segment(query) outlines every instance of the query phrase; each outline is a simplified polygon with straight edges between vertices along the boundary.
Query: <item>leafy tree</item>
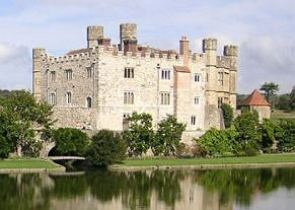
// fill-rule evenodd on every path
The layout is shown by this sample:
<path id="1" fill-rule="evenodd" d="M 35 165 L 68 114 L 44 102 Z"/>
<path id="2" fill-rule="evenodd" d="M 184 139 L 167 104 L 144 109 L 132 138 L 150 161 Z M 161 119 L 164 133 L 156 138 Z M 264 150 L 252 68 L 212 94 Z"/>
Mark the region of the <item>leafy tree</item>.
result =
<path id="1" fill-rule="evenodd" d="M 276 108 L 282 110 L 289 111 L 291 110 L 290 95 L 288 94 L 284 94 L 279 96 L 276 104 Z"/>
<path id="2" fill-rule="evenodd" d="M 94 166 L 104 167 L 109 165 L 112 164 L 121 162 L 125 157 L 126 151 L 127 150 L 125 141 L 122 138 L 120 134 L 107 130 L 102 130 L 92 137 L 92 141 L 87 150 L 87 157 Z"/>
<path id="3" fill-rule="evenodd" d="M 182 123 L 178 123 L 176 118 L 172 115 L 168 115 L 166 119 L 162 120 L 159 124 L 156 136 L 152 142 L 151 146 L 152 152 L 153 150 L 154 155 L 158 155 L 162 154 L 166 156 L 175 154 L 177 146 L 179 145 L 183 131 L 184 131 L 186 126 Z"/>
<path id="4" fill-rule="evenodd" d="M 258 117 L 258 113 L 253 111 L 254 112 L 248 111 L 243 111 L 241 115 L 236 118 L 234 122 L 234 125 L 239 134 L 238 137 L 238 141 L 242 147 L 243 152 L 247 155 L 253 155 L 257 153 L 259 148 L 259 144 L 261 141 L 261 134 L 258 130 L 259 121 Z"/>
<path id="5" fill-rule="evenodd" d="M 266 119 L 264 119 L 262 124 L 260 126 L 261 138 L 262 136 L 261 143 L 261 149 L 266 152 L 270 152 L 270 148 L 272 147 L 276 140 L 276 136 L 275 133 L 278 128 L 278 126 L 276 122 L 272 120 Z"/>
<path id="6" fill-rule="evenodd" d="M 273 97 L 279 89 L 279 85 L 272 82 L 267 83 L 266 81 L 261 87 L 260 90 L 265 92 L 266 99 L 267 99 L 272 105 L 273 103 L 272 99 Z"/>
<path id="7" fill-rule="evenodd" d="M 128 130 L 123 133 L 123 137 L 126 141 L 130 150 L 128 152 L 130 156 L 140 156 L 145 153 L 146 153 L 148 149 L 149 149 L 154 137 L 154 132 L 152 126 L 152 116 L 149 114 L 145 113 L 139 114 L 135 112 L 128 118 L 130 126 Z"/>
<path id="8" fill-rule="evenodd" d="M 196 140 L 197 144 L 206 155 L 216 157 L 220 156 L 224 156 L 238 154 L 240 149 L 240 146 L 238 141 L 237 140 L 238 134 L 236 130 L 232 129 L 218 130 L 214 128 L 212 128 L 206 132 L 200 139 Z"/>
<path id="9" fill-rule="evenodd" d="M 53 132 L 53 139 L 56 143 L 56 150 L 62 155 L 83 155 L 88 144 L 89 140 L 87 134 L 78 129 L 72 128 L 59 128 Z"/>
<path id="10" fill-rule="evenodd" d="M 292 110 L 295 110 L 295 86 L 294 86 L 290 94 L 290 106 Z"/>
<path id="11" fill-rule="evenodd" d="M 295 120 L 293 119 L 283 119 L 285 120 L 280 120 L 279 124 L 279 128 L 277 128 L 275 132 L 276 138 L 278 142 L 278 147 L 279 151 L 284 152 L 295 152 Z"/>
<path id="12" fill-rule="evenodd" d="M 222 104 L 221 108 L 223 112 L 223 116 L 224 120 L 225 128 L 229 128 L 231 126 L 234 116 L 233 108 L 228 104 Z"/>

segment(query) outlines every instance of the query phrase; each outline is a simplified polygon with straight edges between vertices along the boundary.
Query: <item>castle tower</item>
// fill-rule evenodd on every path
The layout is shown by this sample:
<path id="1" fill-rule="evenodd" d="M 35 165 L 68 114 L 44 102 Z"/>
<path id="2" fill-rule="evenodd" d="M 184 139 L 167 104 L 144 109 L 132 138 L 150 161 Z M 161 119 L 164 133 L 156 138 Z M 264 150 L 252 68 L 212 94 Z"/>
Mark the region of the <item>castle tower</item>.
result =
<path id="1" fill-rule="evenodd" d="M 184 56 L 183 57 L 183 66 L 187 66 L 187 68 L 189 64 L 190 54 L 189 39 L 188 41 L 187 37 L 183 36 L 181 40 L 180 41 L 180 55 Z"/>
<path id="2" fill-rule="evenodd" d="M 236 86 L 237 82 L 237 78 L 238 60 L 238 47 L 234 45 L 227 45 L 225 46 L 224 47 L 224 53 L 223 51 L 224 56 L 226 56 L 230 58 L 230 86 L 229 84 L 230 90 L 229 88 L 230 96 L 230 104 L 235 110 L 236 108 L 236 98 L 237 90 Z"/>
<path id="3" fill-rule="evenodd" d="M 42 67 L 42 55 L 45 54 L 45 49 L 41 48 L 34 48 L 32 52 L 33 56 L 32 55 L 33 59 L 33 88 L 32 86 L 34 96 L 37 101 L 41 101 L 41 85 L 42 75 L 41 71 Z"/>
<path id="4" fill-rule="evenodd" d="M 104 39 L 104 27 L 102 26 L 88 26 L 87 29 L 87 46 L 88 48 L 92 48 L 97 46 L 99 45 L 99 41 Z"/>
<path id="5" fill-rule="evenodd" d="M 137 50 L 137 25 L 133 23 L 125 23 L 120 25 L 120 50 L 123 50 L 125 54 L 127 52 L 133 52 L 134 54 Z"/>
<path id="6" fill-rule="evenodd" d="M 218 80 L 218 73 L 216 68 L 217 60 L 217 39 L 213 38 L 208 38 L 203 40 L 203 53 L 205 54 L 206 62 L 206 88 L 205 95 L 206 99 L 205 110 L 205 128 L 208 129 L 212 127 L 220 128 L 221 123 L 220 120 L 220 111 L 218 107 L 218 92 L 217 94 L 218 86 L 217 88 Z"/>

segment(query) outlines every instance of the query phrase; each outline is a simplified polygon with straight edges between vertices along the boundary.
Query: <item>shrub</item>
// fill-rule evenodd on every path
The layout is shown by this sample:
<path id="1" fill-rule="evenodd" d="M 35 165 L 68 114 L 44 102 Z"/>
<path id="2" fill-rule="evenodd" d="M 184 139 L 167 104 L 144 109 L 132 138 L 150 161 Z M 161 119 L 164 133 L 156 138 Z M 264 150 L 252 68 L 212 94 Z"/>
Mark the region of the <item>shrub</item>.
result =
<path id="1" fill-rule="evenodd" d="M 84 133 L 78 129 L 72 128 L 59 128 L 53 132 L 53 139 L 56 143 L 56 150 L 62 155 L 84 155 L 85 150 L 87 145 L 88 145 L 89 141 L 87 134 Z"/>
<path id="2" fill-rule="evenodd" d="M 212 128 L 206 132 L 197 142 L 200 148 L 199 151 L 202 151 L 203 154 L 214 157 L 231 155 L 236 154 L 239 152 L 239 145 L 237 141 L 236 140 L 238 136 L 238 134 L 235 129 L 218 130 L 214 128 Z"/>
<path id="3" fill-rule="evenodd" d="M 223 115 L 225 128 L 229 128 L 231 125 L 234 117 L 233 108 L 228 104 L 222 104 L 221 108 L 223 112 Z"/>
<path id="4" fill-rule="evenodd" d="M 154 137 L 154 133 L 152 127 L 152 116 L 149 114 L 144 113 L 140 114 L 134 112 L 131 117 L 128 118 L 130 125 L 129 129 L 123 133 L 123 137 L 124 139 L 127 143 L 129 148 L 128 152 L 130 157 L 131 156 L 140 156 L 145 153 L 147 152 L 147 151 L 150 147 L 151 142 L 152 142 Z"/>
<path id="5" fill-rule="evenodd" d="M 275 134 L 276 138 L 278 142 L 278 147 L 279 151 L 284 152 L 294 152 L 295 150 L 295 120 L 289 119 L 283 119 L 285 120 L 280 120 L 278 129 L 276 127 Z"/>
<path id="6" fill-rule="evenodd" d="M 11 145 L 7 140 L 6 138 L 0 135 L 0 159 L 7 158 L 8 158 L 9 154 L 11 151 L 12 146 Z"/>
<path id="7" fill-rule="evenodd" d="M 125 157 L 126 152 L 127 148 L 125 143 L 121 137 L 121 135 L 108 130 L 102 130 L 92 137 L 92 141 L 87 150 L 87 158 L 94 166 L 105 167 L 111 164 L 118 163 L 122 161 Z"/>
<path id="8" fill-rule="evenodd" d="M 278 125 L 277 124 L 275 121 L 267 119 L 264 119 L 262 124 L 260 126 L 261 138 L 262 136 L 261 145 L 261 149 L 265 152 L 270 152 L 271 147 L 272 147 L 276 140 L 275 135 L 275 130 L 276 130 Z"/>
<path id="9" fill-rule="evenodd" d="M 179 145 L 183 131 L 185 130 L 185 125 L 181 123 L 178 123 L 176 118 L 172 115 L 168 115 L 166 119 L 164 119 L 159 123 L 158 128 L 156 135 L 156 137 L 152 140 L 154 140 L 151 144 L 151 148 L 155 156 L 156 155 L 160 155 L 162 154 L 166 156 L 171 155 L 175 155 L 176 150 Z"/>
<path id="10" fill-rule="evenodd" d="M 258 128 L 259 124 L 258 116 L 257 112 L 244 111 L 241 115 L 236 118 L 234 122 L 234 125 L 236 129 L 239 134 L 237 138 L 238 141 L 242 148 L 242 152 L 241 154 L 247 155 L 247 150 L 248 152 L 250 147 L 252 151 L 252 149 L 257 151 L 257 153 L 258 153 L 260 142 L 261 144 L 261 133 L 260 133 Z"/>

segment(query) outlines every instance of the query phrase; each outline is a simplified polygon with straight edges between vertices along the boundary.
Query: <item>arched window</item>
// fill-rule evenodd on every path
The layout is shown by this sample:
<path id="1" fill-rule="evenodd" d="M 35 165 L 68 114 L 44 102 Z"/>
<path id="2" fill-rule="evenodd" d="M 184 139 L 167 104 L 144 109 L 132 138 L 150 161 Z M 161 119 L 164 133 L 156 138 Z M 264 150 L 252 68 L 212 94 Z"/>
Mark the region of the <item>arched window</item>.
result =
<path id="1" fill-rule="evenodd" d="M 50 96 L 49 100 L 51 105 L 56 105 L 56 94 L 55 93 L 51 93 Z"/>
<path id="2" fill-rule="evenodd" d="M 87 97 L 86 100 L 86 106 L 87 108 L 91 108 L 92 106 L 92 101 L 91 97 Z"/>

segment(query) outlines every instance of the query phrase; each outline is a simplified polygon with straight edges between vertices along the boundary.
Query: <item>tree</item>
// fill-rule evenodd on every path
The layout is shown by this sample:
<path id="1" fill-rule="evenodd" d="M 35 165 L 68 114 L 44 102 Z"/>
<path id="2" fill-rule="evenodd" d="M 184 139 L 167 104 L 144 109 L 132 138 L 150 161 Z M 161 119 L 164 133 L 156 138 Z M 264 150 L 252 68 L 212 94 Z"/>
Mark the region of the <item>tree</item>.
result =
<path id="1" fill-rule="evenodd" d="M 40 150 L 40 141 L 39 144 L 35 137 L 35 129 L 40 128 L 49 130 L 54 122 L 51 118 L 52 111 L 52 107 L 44 103 L 37 103 L 35 99 L 32 94 L 26 91 L 12 91 L 3 97 L 0 103 L 2 115 L 2 120 L 4 124 L 2 126 L 2 130 L 0 133 L 6 140 L 13 144 L 13 150 L 17 151 L 17 155 L 21 156 L 23 152 L 23 147 L 34 152 L 36 156 L 38 152 L 38 147 Z"/>
<path id="2" fill-rule="evenodd" d="M 233 108 L 228 104 L 222 104 L 221 108 L 223 112 L 223 116 L 224 120 L 225 128 L 229 128 L 231 126 L 234 116 Z"/>
<path id="3" fill-rule="evenodd" d="M 178 123 L 176 118 L 172 115 L 168 115 L 167 118 L 164 119 L 159 123 L 157 132 L 153 142 L 152 140 L 151 148 L 154 154 L 154 155 L 158 155 L 162 154 L 166 156 L 171 155 L 175 155 L 176 149 L 180 142 L 182 134 L 185 129 L 185 125 L 181 123 Z"/>
<path id="4" fill-rule="evenodd" d="M 118 163 L 119 163 L 123 160 L 124 160 L 127 148 L 125 142 L 122 138 L 120 134 L 107 130 L 102 130 L 92 137 L 92 141 L 87 150 L 87 158 L 94 166 L 105 167 L 111 164 Z"/>
<path id="5" fill-rule="evenodd" d="M 261 134 L 258 130 L 259 121 L 258 114 L 257 112 L 252 111 L 243 111 L 241 115 L 236 118 L 234 122 L 234 125 L 239 134 L 238 137 L 238 141 L 240 144 L 244 153 L 247 155 L 253 155 L 257 153 L 259 148 L 259 145 L 261 141 Z"/>
<path id="6" fill-rule="evenodd" d="M 84 133 L 78 129 L 72 128 L 59 128 L 53 132 L 53 139 L 56 143 L 56 150 L 62 155 L 84 155 L 87 145 L 88 147 L 89 140 L 87 134 Z"/>
<path id="7" fill-rule="evenodd" d="M 290 106 L 292 110 L 295 110 L 295 86 L 294 86 L 290 94 Z"/>
<path id="8" fill-rule="evenodd" d="M 279 85 L 272 82 L 267 83 L 266 81 L 261 87 L 260 90 L 265 92 L 266 99 L 273 105 L 273 100 L 272 102 L 273 97 L 279 89 Z"/>
<path id="9" fill-rule="evenodd" d="M 147 151 L 150 147 L 151 142 L 153 141 L 154 135 L 153 129 L 152 126 L 152 116 L 149 114 L 145 113 L 139 114 L 135 112 L 128 118 L 128 119 L 130 126 L 128 130 L 123 133 L 123 137 L 126 141 L 130 150 L 128 152 L 130 156 L 140 156 L 145 153 L 147 152 Z"/>
<path id="10" fill-rule="evenodd" d="M 278 100 L 276 104 L 276 108 L 281 110 L 290 111 L 292 109 L 291 106 L 290 99 L 290 95 L 288 94 L 283 94 L 284 95 L 280 95 L 278 98 Z"/>

